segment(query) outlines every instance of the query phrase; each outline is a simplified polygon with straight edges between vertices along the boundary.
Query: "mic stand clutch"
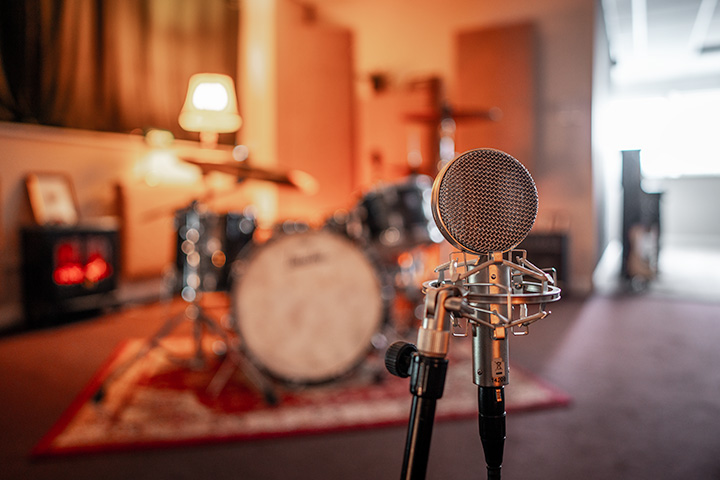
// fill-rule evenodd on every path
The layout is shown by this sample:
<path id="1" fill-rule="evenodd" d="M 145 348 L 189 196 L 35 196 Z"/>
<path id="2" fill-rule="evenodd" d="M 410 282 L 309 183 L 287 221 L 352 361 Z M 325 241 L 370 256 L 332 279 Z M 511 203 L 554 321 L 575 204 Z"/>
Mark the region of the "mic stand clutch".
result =
<path id="1" fill-rule="evenodd" d="M 492 253 L 470 262 L 466 253 L 461 253 L 462 263 L 456 258 L 436 268 L 440 278 L 424 285 L 425 299 L 425 314 L 418 335 L 417 347 L 405 342 L 395 342 L 387 351 L 385 361 L 388 370 L 394 375 L 405 378 L 410 377 L 410 391 L 413 395 L 401 479 L 425 479 L 436 404 L 443 395 L 450 336 L 468 336 L 468 326 L 472 329 L 474 382 L 478 388 L 479 432 L 485 455 L 489 480 L 500 479 L 505 436 L 505 401 L 504 388 L 509 376 L 507 338 L 508 329 L 515 335 L 528 334 L 528 325 L 550 314 L 544 310 L 546 304 L 560 299 L 560 289 L 555 286 L 554 276 L 539 269 L 527 261 L 525 251 L 511 250 L 506 260 L 502 253 Z M 536 313 L 528 313 L 529 304 L 537 308 Z M 516 264 L 510 260 L 513 254 L 518 255 Z"/>

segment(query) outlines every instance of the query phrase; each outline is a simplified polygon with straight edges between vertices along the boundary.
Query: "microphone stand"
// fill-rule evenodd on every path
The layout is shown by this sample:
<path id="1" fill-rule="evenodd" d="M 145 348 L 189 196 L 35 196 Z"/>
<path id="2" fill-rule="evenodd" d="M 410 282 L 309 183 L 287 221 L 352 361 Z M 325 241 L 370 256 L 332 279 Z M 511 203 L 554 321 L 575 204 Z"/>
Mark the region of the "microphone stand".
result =
<path id="1" fill-rule="evenodd" d="M 445 301 L 455 289 L 450 287 L 431 291 L 426 297 L 424 322 L 418 334 L 418 346 L 403 342 L 397 342 L 391 345 L 385 355 L 385 364 L 390 373 L 403 378 L 410 377 L 410 391 L 413 396 L 407 434 L 401 478 L 407 480 L 420 480 L 425 479 L 437 399 L 442 398 L 448 362 L 446 356 L 448 351 L 450 334 L 450 323 L 445 307 Z"/>
<path id="2" fill-rule="evenodd" d="M 463 263 L 453 260 L 436 268 L 439 273 L 438 280 L 424 284 L 425 300 L 425 314 L 418 335 L 417 346 L 406 342 L 394 342 L 386 352 L 385 364 L 391 374 L 404 378 L 410 377 L 410 389 L 412 400 L 401 478 L 405 480 L 421 480 L 425 478 L 437 400 L 442 397 L 448 362 L 447 357 L 450 336 L 467 336 L 467 327 L 461 332 L 459 319 L 463 318 L 471 325 L 473 350 L 473 381 L 478 387 L 478 411 L 479 433 L 485 456 L 488 480 L 500 480 L 506 433 L 506 420 L 504 387 L 509 381 L 507 329 L 517 336 L 527 334 L 528 325 L 549 315 L 544 309 L 546 304 L 560 299 L 560 289 L 554 286 L 555 278 L 539 269 L 526 260 L 524 250 L 513 250 L 507 254 L 520 253 L 517 264 L 503 257 L 503 252 L 498 252 L 479 257 L 475 263 L 469 263 L 465 254 Z M 527 305 L 538 305 L 537 313 L 528 314 Z M 513 320 L 514 306 L 518 306 L 519 318 Z M 444 275 L 448 270 L 451 278 L 445 281 Z M 535 281 L 524 281 L 523 275 L 528 276 Z"/>

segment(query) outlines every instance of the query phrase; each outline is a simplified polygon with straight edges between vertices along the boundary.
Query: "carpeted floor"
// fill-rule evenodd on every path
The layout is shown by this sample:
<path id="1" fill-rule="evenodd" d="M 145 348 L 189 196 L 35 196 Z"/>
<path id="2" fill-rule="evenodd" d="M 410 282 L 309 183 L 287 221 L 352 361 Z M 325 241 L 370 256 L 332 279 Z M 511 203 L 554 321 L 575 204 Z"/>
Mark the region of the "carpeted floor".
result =
<path id="1" fill-rule="evenodd" d="M 532 326 L 529 336 L 511 338 L 510 360 L 566 391 L 574 400 L 569 408 L 509 415 L 503 479 L 619 479 L 646 480 L 720 478 L 720 350 L 720 304 L 664 298 L 653 295 L 566 298 L 554 305 L 552 316 Z M 159 306 L 156 312 L 119 321 L 92 320 L 50 330 L 34 332 L 0 339 L 0 461 L 3 479 L 178 479 L 189 478 L 238 479 L 393 479 L 399 476 L 405 432 L 403 427 L 152 451 L 31 460 L 28 452 L 56 420 L 122 339 L 151 335 L 167 314 Z M 485 478 L 475 419 L 436 424 L 428 470 L 428 479 Z M 464 348 L 454 342 L 452 348 Z"/>

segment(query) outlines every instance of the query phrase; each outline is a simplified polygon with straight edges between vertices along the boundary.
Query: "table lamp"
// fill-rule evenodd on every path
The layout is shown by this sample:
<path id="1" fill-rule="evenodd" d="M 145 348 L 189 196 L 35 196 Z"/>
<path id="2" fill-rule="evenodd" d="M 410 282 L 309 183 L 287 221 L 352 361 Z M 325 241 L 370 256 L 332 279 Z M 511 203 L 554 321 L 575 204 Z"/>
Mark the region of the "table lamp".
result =
<path id="1" fill-rule="evenodd" d="M 200 132 L 200 141 L 203 147 L 214 148 L 217 144 L 219 133 L 235 132 L 241 127 L 242 120 L 238 113 L 237 104 L 237 99 L 232 78 L 226 75 L 205 73 L 201 73 L 190 76 L 187 95 L 178 119 L 180 125 L 185 131 Z"/>

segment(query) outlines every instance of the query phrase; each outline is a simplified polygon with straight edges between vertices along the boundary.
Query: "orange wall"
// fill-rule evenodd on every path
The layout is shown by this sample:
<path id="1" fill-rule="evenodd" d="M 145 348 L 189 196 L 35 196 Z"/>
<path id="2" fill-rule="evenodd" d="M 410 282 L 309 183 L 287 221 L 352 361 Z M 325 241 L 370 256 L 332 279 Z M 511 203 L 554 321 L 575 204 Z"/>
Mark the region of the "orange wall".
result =
<path id="1" fill-rule="evenodd" d="M 510 153 L 534 174 L 535 140 L 535 111 L 536 77 L 535 72 L 536 44 L 534 27 L 530 22 L 510 25 L 459 32 L 456 37 L 456 90 L 454 103 L 458 109 L 470 111 L 478 110 L 497 109 L 501 112 L 496 120 L 458 120 L 456 138 L 457 150 L 461 152 L 478 147 L 492 147 Z"/>
<path id="2" fill-rule="evenodd" d="M 352 34 L 346 29 L 330 26 L 314 20 L 311 13 L 294 4 L 285 4 L 278 13 L 277 58 L 277 165 L 283 170 L 300 169 L 310 174 L 318 181 L 318 191 L 313 196 L 281 187 L 278 202 L 278 218 L 307 220 L 317 223 L 328 217 L 335 209 L 347 207 L 354 187 L 353 168 L 354 160 L 353 43 Z"/>

